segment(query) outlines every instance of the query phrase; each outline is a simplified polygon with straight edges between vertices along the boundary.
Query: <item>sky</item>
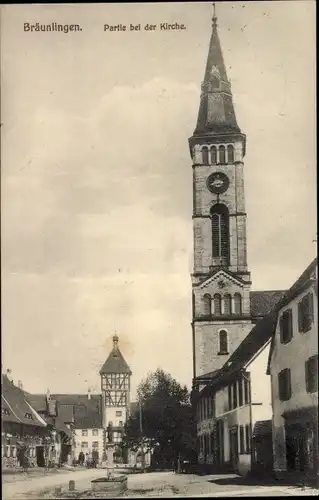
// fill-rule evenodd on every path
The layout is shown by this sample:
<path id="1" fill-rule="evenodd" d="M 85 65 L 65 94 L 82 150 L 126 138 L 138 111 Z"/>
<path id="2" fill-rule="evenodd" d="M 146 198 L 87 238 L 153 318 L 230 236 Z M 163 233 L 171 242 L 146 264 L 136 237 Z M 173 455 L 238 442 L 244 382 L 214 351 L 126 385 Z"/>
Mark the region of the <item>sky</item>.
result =
<path id="1" fill-rule="evenodd" d="M 192 172 L 188 141 L 195 127 L 211 29 L 211 4 L 205 3 L 128 4 L 8 5 L 1 8 L 1 134 L 2 364 L 29 392 L 73 392 L 100 391 L 99 370 L 112 348 L 112 336 L 117 332 L 121 350 L 131 368 L 133 398 L 139 381 L 150 371 L 161 367 L 190 388 L 192 373 L 191 330 L 192 212 Z M 248 249 L 248 261 L 254 290 L 287 289 L 316 255 L 316 235 L 315 96 L 315 2 L 302 1 L 217 2 L 219 33 L 229 79 L 231 83 L 238 125 L 247 136 L 245 173 Z M 81 24 L 81 32 L 23 32 L 25 22 Z M 185 31 L 144 31 L 145 24 L 184 23 Z M 141 31 L 104 31 L 104 24 L 141 24 Z"/>

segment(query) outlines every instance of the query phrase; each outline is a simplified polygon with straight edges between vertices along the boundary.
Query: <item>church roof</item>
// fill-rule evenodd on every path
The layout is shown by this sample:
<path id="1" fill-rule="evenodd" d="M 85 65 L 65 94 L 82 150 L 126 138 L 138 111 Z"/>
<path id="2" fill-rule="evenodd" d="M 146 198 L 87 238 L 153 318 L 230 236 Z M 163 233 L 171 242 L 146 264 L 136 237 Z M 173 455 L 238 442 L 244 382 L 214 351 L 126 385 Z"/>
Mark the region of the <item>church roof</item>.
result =
<path id="1" fill-rule="evenodd" d="M 209 135 L 216 134 L 241 133 L 237 123 L 233 103 L 230 83 L 227 77 L 226 69 L 221 48 L 217 27 L 217 18 L 213 17 L 212 31 L 209 48 L 200 102 L 197 124 L 194 132 L 194 136 L 209 134 Z"/>
<path id="2" fill-rule="evenodd" d="M 116 334 L 113 338 L 113 348 L 107 359 L 103 365 L 100 371 L 100 375 L 105 374 L 132 374 L 130 368 L 124 358 L 118 346 L 118 338 Z"/>
<path id="3" fill-rule="evenodd" d="M 272 291 L 250 291 L 250 307 L 251 315 L 253 319 L 260 318 L 266 316 L 276 305 L 283 297 L 287 291 L 281 290 L 274 290 Z"/>

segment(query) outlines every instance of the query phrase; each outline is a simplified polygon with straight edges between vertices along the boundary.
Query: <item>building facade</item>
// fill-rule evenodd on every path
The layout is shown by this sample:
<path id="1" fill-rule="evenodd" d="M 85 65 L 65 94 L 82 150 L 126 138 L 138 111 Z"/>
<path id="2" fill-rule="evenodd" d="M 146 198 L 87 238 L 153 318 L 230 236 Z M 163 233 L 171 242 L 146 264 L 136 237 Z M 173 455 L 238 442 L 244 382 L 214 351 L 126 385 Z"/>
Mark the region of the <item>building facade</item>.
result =
<path id="1" fill-rule="evenodd" d="M 315 475 L 318 470 L 318 317 L 317 278 L 317 259 L 315 259 L 288 292 L 285 300 L 279 309 L 276 329 L 273 337 L 269 359 L 268 370 L 271 380 L 273 415 L 273 441 L 274 469 L 278 476 L 290 473 L 295 476 L 299 474 Z"/>
<path id="2" fill-rule="evenodd" d="M 272 413 L 270 380 L 266 373 L 271 338 L 276 322 L 276 317 L 274 311 L 256 324 L 249 334 L 232 355 L 227 363 L 198 394 L 197 409 L 198 461 L 203 471 L 214 472 L 238 472 L 243 475 L 260 470 L 271 472 L 272 465 L 271 421 Z"/>

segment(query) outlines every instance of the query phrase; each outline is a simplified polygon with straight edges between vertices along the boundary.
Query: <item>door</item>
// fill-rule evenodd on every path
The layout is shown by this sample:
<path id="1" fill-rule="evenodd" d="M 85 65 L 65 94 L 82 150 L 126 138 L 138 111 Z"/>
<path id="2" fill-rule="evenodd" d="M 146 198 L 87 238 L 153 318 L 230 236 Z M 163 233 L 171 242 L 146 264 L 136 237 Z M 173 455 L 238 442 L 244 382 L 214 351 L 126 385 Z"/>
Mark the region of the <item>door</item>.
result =
<path id="1" fill-rule="evenodd" d="M 229 429 L 230 456 L 230 461 L 234 469 L 238 468 L 237 467 L 238 461 L 238 426 L 235 426 Z"/>
<path id="2" fill-rule="evenodd" d="M 36 458 L 37 466 L 39 467 L 43 467 L 45 466 L 44 453 L 44 447 L 42 446 L 37 446 L 36 449 Z"/>

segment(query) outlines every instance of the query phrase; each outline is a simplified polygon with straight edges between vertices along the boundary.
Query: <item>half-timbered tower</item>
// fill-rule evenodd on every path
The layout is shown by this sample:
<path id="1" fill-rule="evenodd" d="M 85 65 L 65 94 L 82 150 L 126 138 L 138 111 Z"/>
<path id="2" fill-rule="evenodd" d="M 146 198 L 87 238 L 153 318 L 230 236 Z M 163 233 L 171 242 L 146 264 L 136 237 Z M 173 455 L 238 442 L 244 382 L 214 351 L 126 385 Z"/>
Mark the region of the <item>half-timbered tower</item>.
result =
<path id="1" fill-rule="evenodd" d="M 102 404 L 103 426 L 105 430 L 111 421 L 113 428 L 113 434 L 114 444 L 121 441 L 124 425 L 128 417 L 130 405 L 130 378 L 132 373 L 119 348 L 119 339 L 117 335 L 113 335 L 113 348 L 107 359 L 100 370 L 102 397 Z"/>

